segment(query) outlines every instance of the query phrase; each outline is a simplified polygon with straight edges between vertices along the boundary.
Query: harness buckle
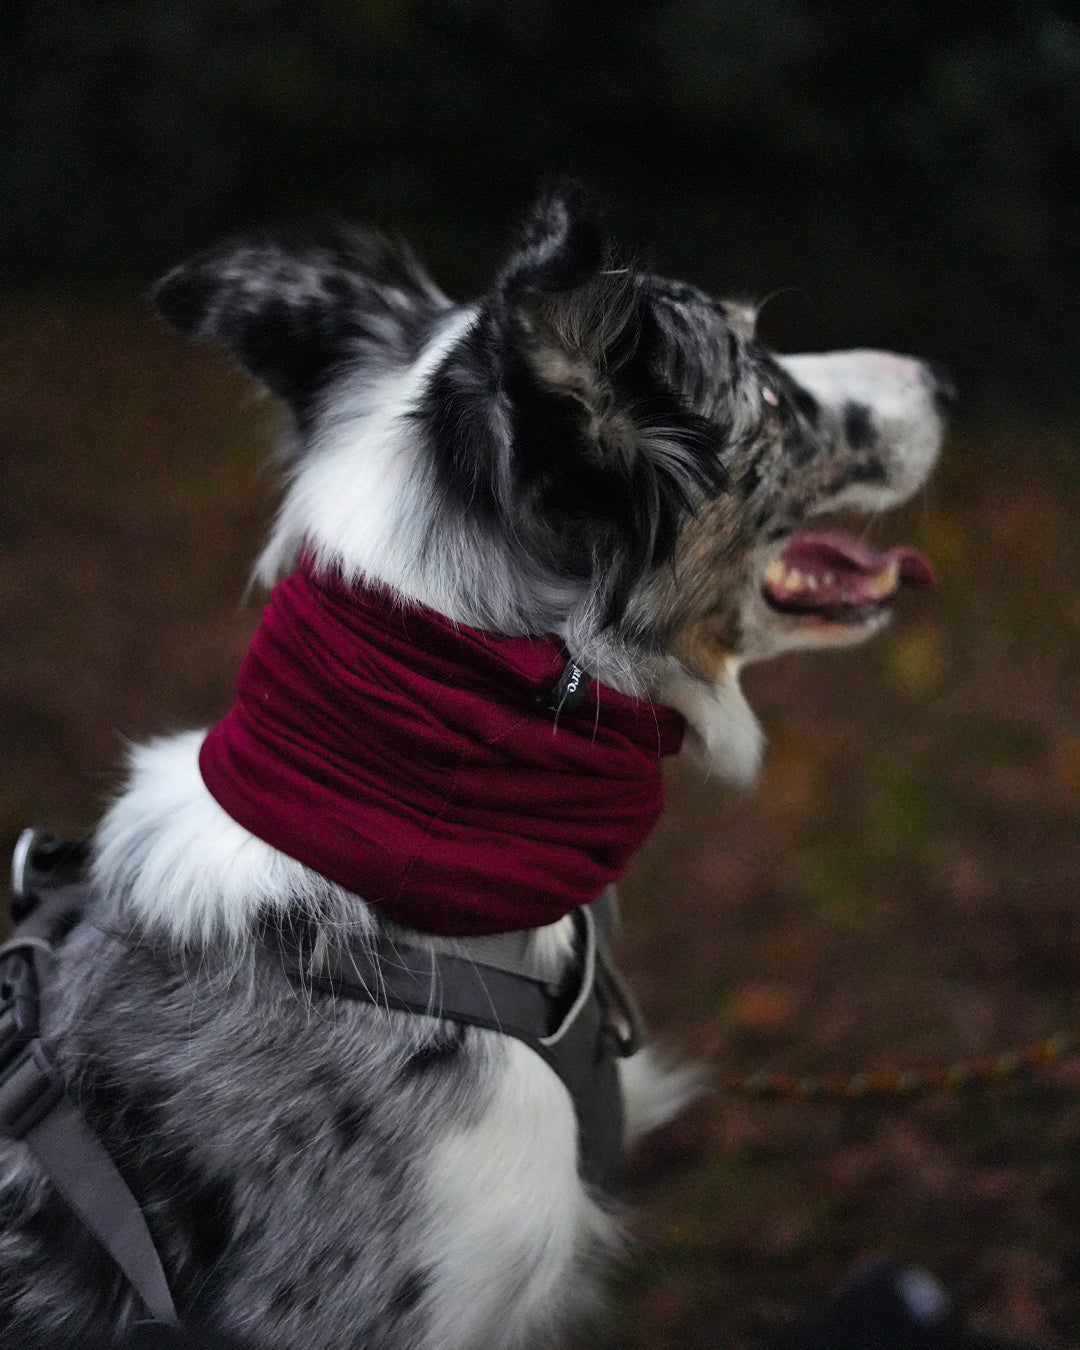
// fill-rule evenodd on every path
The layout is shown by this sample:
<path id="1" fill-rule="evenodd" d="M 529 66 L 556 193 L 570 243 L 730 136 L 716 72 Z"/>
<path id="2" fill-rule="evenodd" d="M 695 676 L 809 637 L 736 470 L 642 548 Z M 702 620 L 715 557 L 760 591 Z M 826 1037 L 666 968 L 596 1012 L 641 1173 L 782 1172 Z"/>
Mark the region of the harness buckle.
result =
<path id="1" fill-rule="evenodd" d="M 16 1139 L 22 1138 L 41 1120 L 64 1095 L 64 1088 L 59 1072 L 46 1053 L 40 1041 L 35 1039 L 26 1046 L 21 1054 L 6 1070 L 0 1083 L 0 1133 Z"/>
<path id="2" fill-rule="evenodd" d="M 22 916 L 16 910 L 28 900 L 29 890 L 27 874 L 31 856 L 39 832 L 30 826 L 21 831 L 14 848 L 11 861 L 11 905 L 14 919 L 18 920 Z"/>
<path id="3" fill-rule="evenodd" d="M 40 1041 L 42 993 L 52 967 L 54 943 L 70 928 L 81 909 L 82 893 L 72 882 L 84 864 L 87 852 L 86 841 L 63 841 L 44 831 L 25 829 L 19 837 L 12 860 L 12 913 L 18 926 L 0 949 L 0 1133 L 22 1139 L 65 1094 L 61 1077 Z"/>
<path id="4" fill-rule="evenodd" d="M 21 832 L 13 851 L 11 867 L 11 911 L 13 920 L 18 924 L 37 907 L 40 889 L 49 890 L 82 881 L 90 850 L 89 841 L 85 839 L 64 840 L 47 831 L 29 827 Z"/>
<path id="5" fill-rule="evenodd" d="M 18 1056 L 38 1033 L 40 1022 L 40 996 L 37 975 L 32 958 L 22 951 L 14 950 L 4 955 L 0 963 L 0 1071 Z"/>
<path id="6" fill-rule="evenodd" d="M 644 1019 L 636 1000 L 610 958 L 604 943 L 599 944 L 596 974 L 596 986 L 603 1013 L 603 1033 L 613 1041 L 615 1053 L 621 1058 L 627 1058 L 641 1049 L 645 1039 Z"/>
<path id="7" fill-rule="evenodd" d="M 21 943 L 17 936 L 0 954 L 0 1133 L 19 1139 L 44 1117 L 64 1092 L 59 1075 L 39 1041 L 41 1001 L 40 976 L 35 957 L 39 939 Z"/>

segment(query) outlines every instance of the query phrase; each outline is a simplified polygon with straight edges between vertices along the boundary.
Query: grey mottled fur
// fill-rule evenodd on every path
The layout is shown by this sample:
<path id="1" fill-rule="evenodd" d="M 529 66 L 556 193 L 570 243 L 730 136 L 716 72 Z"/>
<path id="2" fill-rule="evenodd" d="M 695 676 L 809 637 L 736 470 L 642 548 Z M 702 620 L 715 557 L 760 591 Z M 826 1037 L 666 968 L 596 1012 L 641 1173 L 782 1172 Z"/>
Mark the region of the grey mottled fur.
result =
<path id="1" fill-rule="evenodd" d="M 255 1336 L 264 1347 L 409 1347 L 424 1342 L 426 1272 L 415 1256 L 427 1216 L 409 1164 L 447 1126 L 465 1123 L 484 1108 L 483 1087 L 502 1048 L 499 1040 L 455 1025 L 298 991 L 283 978 L 268 949 L 190 954 L 122 932 L 120 916 L 103 910 L 66 945 L 51 1039 L 77 1099 L 144 1207 L 184 1318 Z M 19 1160 L 19 1225 L 0 1234 L 0 1302 L 5 1326 L 105 1337 L 139 1311 L 124 1280 L 25 1160 Z M 3 1190 L 6 1213 L 16 1194 L 10 1180 Z"/>

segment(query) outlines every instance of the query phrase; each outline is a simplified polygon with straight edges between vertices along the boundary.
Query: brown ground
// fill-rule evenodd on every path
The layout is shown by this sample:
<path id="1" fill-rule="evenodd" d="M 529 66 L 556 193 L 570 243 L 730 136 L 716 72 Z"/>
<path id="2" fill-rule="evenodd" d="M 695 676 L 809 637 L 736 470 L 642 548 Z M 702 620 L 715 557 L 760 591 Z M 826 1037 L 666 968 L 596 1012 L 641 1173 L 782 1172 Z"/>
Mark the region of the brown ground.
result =
<path id="1" fill-rule="evenodd" d="M 761 786 L 746 798 L 671 772 L 669 813 L 626 882 L 626 960 L 654 1027 L 722 1074 L 755 1068 L 801 1073 L 925 1067 L 999 1052 L 1080 1025 L 1074 1000 L 1080 963 L 1080 560 L 1077 437 L 1000 427 L 954 438 L 936 489 L 889 532 L 929 552 L 941 576 L 937 596 L 918 596 L 888 635 L 858 653 L 792 658 L 752 673 L 747 683 L 771 742 Z M 0 612 L 5 640 L 0 648 L 0 843 L 6 847 L 27 820 L 71 831 L 91 824 L 116 780 L 123 741 L 204 722 L 222 710 L 259 605 L 242 599 L 250 562 L 273 506 L 273 477 L 263 466 L 270 414 L 216 357 L 187 348 L 144 318 L 45 302 L 5 307 L 0 332 Z M 831 1290 L 862 1258 L 885 1253 L 932 1267 L 984 1326 L 1065 1346 L 1080 1343 L 1080 1066 L 1073 1062 L 972 1092 L 857 1105 L 751 1102 L 720 1093 L 637 1158 L 631 1185 L 642 1248 L 623 1279 L 612 1346 L 745 1347 Z"/>

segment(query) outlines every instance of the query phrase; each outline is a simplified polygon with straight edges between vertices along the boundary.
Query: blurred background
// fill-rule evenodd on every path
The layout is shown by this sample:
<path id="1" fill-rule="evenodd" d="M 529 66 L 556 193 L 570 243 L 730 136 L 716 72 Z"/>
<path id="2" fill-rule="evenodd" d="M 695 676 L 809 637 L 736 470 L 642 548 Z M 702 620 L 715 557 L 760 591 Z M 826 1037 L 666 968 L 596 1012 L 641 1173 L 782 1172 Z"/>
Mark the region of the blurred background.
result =
<path id="1" fill-rule="evenodd" d="M 235 230 L 340 217 L 402 233 L 455 298 L 483 290 L 537 184 L 551 173 L 574 173 L 594 189 L 626 254 L 719 293 L 765 300 L 761 333 L 778 350 L 878 345 L 944 360 L 962 391 L 955 427 L 933 488 L 879 535 L 923 548 L 939 570 L 938 594 L 917 597 L 886 636 L 860 652 L 788 659 L 746 677 L 771 743 L 761 785 L 745 798 L 671 771 L 669 813 L 626 883 L 626 960 L 655 1026 L 717 1073 L 925 1070 L 1076 1031 L 1080 936 L 1080 430 L 1080 249 L 1080 21 L 1065 3 L 895 3 L 886 11 L 847 0 L 429 0 L 6 0 L 0 23 L 0 843 L 6 848 L 26 821 L 86 829 L 118 783 L 124 743 L 219 716 L 260 602 L 244 593 L 251 562 L 275 503 L 272 411 L 220 355 L 183 345 L 149 315 L 141 295 L 171 263 Z M 1065 1347 L 1080 1339 L 1080 1070 L 1069 1060 L 983 1088 L 852 1103 L 752 1102 L 721 1092 L 636 1158 L 630 1186 L 640 1244 L 621 1281 L 606 1345 L 747 1347 L 827 1294 L 860 1262 L 882 1253 L 931 1266 L 984 1326 Z"/>

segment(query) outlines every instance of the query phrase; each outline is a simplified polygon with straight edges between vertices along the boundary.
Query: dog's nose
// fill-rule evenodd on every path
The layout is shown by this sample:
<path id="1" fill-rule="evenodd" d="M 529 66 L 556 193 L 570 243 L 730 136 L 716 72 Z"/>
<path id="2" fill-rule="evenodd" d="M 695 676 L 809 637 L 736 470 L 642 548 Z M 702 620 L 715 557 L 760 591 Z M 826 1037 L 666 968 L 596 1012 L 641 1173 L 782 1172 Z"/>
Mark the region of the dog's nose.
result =
<path id="1" fill-rule="evenodd" d="M 957 402 L 957 392 L 955 383 L 949 370 L 945 365 L 937 361 L 924 362 L 926 378 L 934 405 L 939 415 L 944 416 Z"/>

